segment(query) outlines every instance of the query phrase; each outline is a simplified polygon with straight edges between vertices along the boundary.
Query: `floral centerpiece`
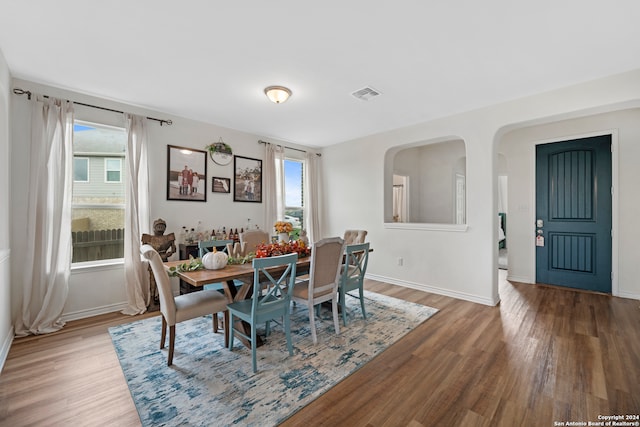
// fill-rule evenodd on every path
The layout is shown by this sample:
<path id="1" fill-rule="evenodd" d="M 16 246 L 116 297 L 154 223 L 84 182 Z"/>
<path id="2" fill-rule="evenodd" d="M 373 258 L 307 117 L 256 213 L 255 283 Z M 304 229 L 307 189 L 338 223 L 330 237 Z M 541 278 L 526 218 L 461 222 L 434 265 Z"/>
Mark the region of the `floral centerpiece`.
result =
<path id="1" fill-rule="evenodd" d="M 289 222 L 281 221 L 277 221 L 274 225 L 274 227 L 277 233 L 287 233 L 287 234 L 293 231 L 293 227 L 291 223 Z"/>
<path id="2" fill-rule="evenodd" d="M 283 243 L 289 242 L 290 238 L 289 233 L 293 232 L 293 225 L 289 222 L 282 221 L 278 221 L 274 224 L 274 228 L 278 234 L 280 242 L 285 242 Z"/>
<path id="3" fill-rule="evenodd" d="M 295 241 L 274 243 L 268 244 L 263 243 L 257 246 L 255 256 L 257 258 L 261 258 L 284 255 L 291 253 L 298 253 L 298 257 L 305 257 L 309 256 L 311 252 L 311 248 L 306 245 L 302 240 L 296 240 Z"/>

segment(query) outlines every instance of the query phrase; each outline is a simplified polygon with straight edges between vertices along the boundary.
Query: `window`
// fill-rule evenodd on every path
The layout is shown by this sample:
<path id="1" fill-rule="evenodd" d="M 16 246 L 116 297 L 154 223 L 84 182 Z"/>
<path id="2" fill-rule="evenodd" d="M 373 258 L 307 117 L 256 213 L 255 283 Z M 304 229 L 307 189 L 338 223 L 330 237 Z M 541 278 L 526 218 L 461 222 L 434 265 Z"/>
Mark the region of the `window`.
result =
<path id="1" fill-rule="evenodd" d="M 117 158 L 104 158 L 105 178 L 105 182 L 112 183 L 121 183 L 121 159 Z"/>
<path id="2" fill-rule="evenodd" d="M 304 201 L 303 182 L 304 164 L 302 160 L 285 159 L 284 164 L 285 203 L 285 221 L 292 223 L 294 230 L 293 238 L 297 238 L 299 231 L 303 228 L 304 220 L 303 210 L 304 206 L 303 199 Z"/>
<path id="3" fill-rule="evenodd" d="M 124 129 L 100 124 L 76 121 L 74 125 L 74 180 L 72 198 L 72 227 L 73 263 L 93 262 L 103 260 L 124 258 L 124 228 L 125 184 L 126 178 L 123 174 L 122 168 L 126 145 L 126 133 Z M 97 177 L 104 176 L 104 180 L 98 179 L 89 180 L 90 176 Z"/>
<path id="4" fill-rule="evenodd" d="M 74 170 L 73 172 L 74 178 L 74 182 L 89 182 L 89 159 L 81 157 L 74 157 L 74 162 L 73 166 Z"/>

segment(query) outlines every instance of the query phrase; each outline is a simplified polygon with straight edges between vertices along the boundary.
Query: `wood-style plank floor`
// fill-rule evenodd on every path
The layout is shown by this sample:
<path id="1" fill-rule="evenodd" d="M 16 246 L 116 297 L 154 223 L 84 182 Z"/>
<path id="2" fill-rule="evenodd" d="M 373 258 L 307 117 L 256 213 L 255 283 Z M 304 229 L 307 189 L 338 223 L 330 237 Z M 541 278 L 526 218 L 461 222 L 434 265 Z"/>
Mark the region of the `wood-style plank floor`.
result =
<path id="1" fill-rule="evenodd" d="M 640 301 L 557 288 L 502 282 L 500 288 L 501 304 L 495 308 L 373 281 L 366 281 L 369 290 L 438 308 L 440 312 L 362 368 L 284 422 L 284 426 L 316 425 L 345 426 L 553 426 L 563 422 L 598 421 L 598 415 L 640 415 Z M 107 331 L 109 326 L 130 321 L 130 317 L 113 314 L 68 323 L 63 331 L 45 336 L 15 339 L 0 378 L 0 426 L 139 426 L 140 422 Z"/>

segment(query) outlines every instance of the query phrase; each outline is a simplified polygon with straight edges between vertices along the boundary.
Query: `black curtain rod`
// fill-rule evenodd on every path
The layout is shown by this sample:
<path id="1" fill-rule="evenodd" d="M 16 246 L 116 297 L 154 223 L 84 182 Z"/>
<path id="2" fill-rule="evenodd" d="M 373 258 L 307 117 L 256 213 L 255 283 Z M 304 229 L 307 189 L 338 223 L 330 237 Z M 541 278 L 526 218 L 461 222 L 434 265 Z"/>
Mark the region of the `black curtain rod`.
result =
<path id="1" fill-rule="evenodd" d="M 121 113 L 125 113 L 122 111 L 108 108 L 89 104 L 74 101 L 70 101 L 75 104 L 93 108 L 112 112 Z M 17 95 L 27 95 L 28 99 L 30 100 L 32 96 L 32 92 L 27 90 L 28 91 L 18 88 L 14 88 L 13 93 Z M 172 125 L 172 120 L 167 120 L 150 117 L 146 117 L 147 119 L 159 122 L 162 127 L 163 124 Z M 50 98 L 46 95 L 42 95 L 46 98 Z"/>
<path id="2" fill-rule="evenodd" d="M 307 151 L 300 149 L 286 146 L 278 144 L 274 144 L 283 147 L 287 149 L 293 150 L 305 153 L 307 153 Z M 258 140 L 258 143 L 261 144 L 268 144 L 270 143 L 262 140 Z M 321 157 L 321 153 L 316 153 L 315 152 L 316 156 Z"/>

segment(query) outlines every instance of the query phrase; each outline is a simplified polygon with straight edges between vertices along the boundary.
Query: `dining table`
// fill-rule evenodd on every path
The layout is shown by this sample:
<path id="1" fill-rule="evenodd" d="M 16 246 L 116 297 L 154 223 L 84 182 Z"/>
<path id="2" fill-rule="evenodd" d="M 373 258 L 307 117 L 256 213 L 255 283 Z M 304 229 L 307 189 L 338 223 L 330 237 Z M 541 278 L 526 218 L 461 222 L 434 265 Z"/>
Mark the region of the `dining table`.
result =
<path id="1" fill-rule="evenodd" d="M 171 261 L 163 263 L 168 273 L 173 266 L 175 273 L 179 278 L 195 287 L 202 287 L 208 284 L 221 283 L 225 295 L 230 303 L 236 301 L 247 299 L 252 297 L 253 293 L 253 284 L 254 270 L 250 261 L 242 264 L 227 264 L 224 268 L 215 270 L 205 269 L 200 269 L 192 271 L 182 271 L 178 270 L 178 266 L 188 261 L 183 260 Z M 296 266 L 296 276 L 308 274 L 311 260 L 311 256 L 299 257 Z M 248 323 L 238 320 L 233 327 L 250 336 L 250 326 Z M 276 273 L 280 270 L 284 271 L 284 267 L 275 267 L 267 271 L 272 274 Z M 244 345 L 251 349 L 251 343 L 247 340 L 238 336 Z M 256 341 L 256 347 L 262 345 L 262 341 L 259 336 Z M 236 287 L 236 279 L 242 283 L 241 287 Z"/>

